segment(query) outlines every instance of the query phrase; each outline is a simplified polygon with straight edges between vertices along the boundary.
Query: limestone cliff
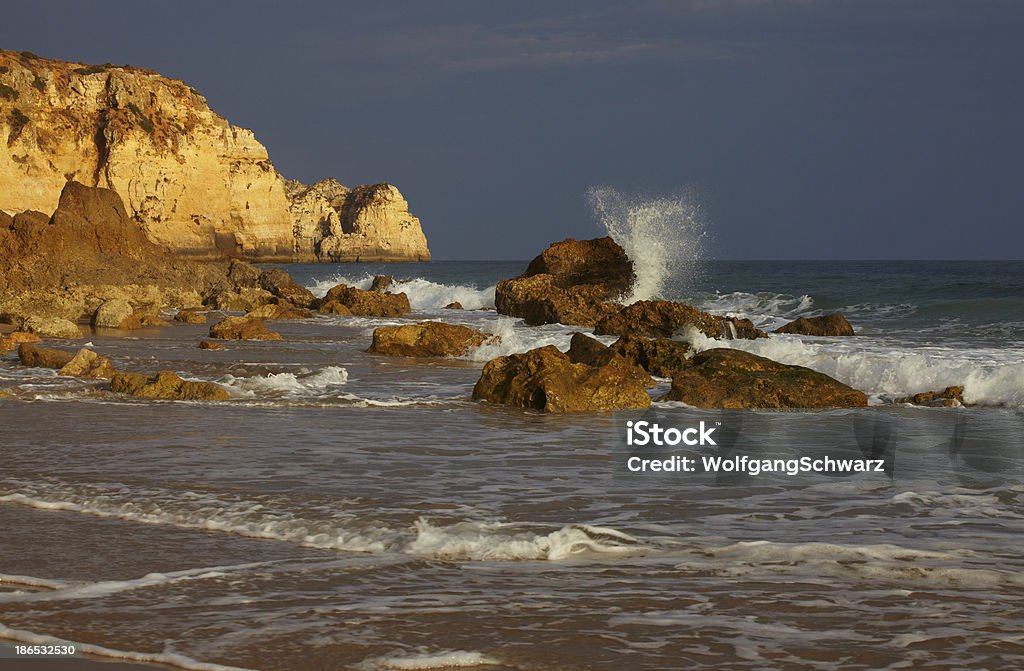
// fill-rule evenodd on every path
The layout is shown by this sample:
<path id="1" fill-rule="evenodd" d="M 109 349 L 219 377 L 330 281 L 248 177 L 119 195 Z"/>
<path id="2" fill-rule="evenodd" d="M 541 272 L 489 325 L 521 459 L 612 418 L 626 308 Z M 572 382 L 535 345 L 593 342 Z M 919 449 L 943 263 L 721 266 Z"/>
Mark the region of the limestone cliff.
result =
<path id="1" fill-rule="evenodd" d="M 131 66 L 90 66 L 41 58 L 26 52 L 0 51 L 0 210 L 53 212 L 65 183 L 70 180 L 114 190 L 123 198 L 128 214 L 140 224 L 150 240 L 177 253 L 195 257 L 239 256 L 266 261 L 367 260 L 428 260 L 430 255 L 420 225 L 395 187 L 378 185 L 350 190 L 331 179 L 310 187 L 287 186 L 250 130 L 234 126 L 211 110 L 202 96 L 182 82 Z"/>

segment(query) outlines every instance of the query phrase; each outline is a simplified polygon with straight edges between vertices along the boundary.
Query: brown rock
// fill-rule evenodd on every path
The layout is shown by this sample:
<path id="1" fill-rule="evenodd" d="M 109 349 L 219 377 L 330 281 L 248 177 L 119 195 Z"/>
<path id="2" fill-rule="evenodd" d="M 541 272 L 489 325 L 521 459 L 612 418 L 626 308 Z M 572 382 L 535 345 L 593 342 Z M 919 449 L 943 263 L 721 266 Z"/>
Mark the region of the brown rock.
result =
<path id="1" fill-rule="evenodd" d="M 578 332 L 573 334 L 567 354 L 572 363 L 582 363 L 594 367 L 604 367 L 616 358 L 623 358 L 617 351 L 605 345 L 599 341 L 584 334 Z M 633 362 L 629 362 L 632 367 L 627 369 L 630 373 L 630 377 L 646 388 L 655 386 L 655 382 L 645 370 Z"/>
<path id="2" fill-rule="evenodd" d="M 582 285 L 565 288 L 558 287 L 553 276 L 545 274 L 507 279 L 498 283 L 495 293 L 496 308 L 499 313 L 522 318 L 529 326 L 556 323 L 579 326 L 592 326 L 602 319 L 617 312 L 621 306 L 603 301 L 605 290 L 597 285 Z"/>
<path id="3" fill-rule="evenodd" d="M 34 344 L 24 343 L 19 346 L 18 351 L 20 363 L 24 366 L 57 369 L 61 369 L 75 357 L 66 351 L 39 347 Z"/>
<path id="4" fill-rule="evenodd" d="M 754 327 L 750 320 L 713 315 L 686 304 L 670 301 L 657 300 L 653 301 L 638 301 L 601 320 L 595 325 L 594 333 L 600 335 L 631 335 L 668 338 L 687 327 L 693 326 L 709 337 L 729 339 L 748 339 L 768 337 L 763 331 Z"/>
<path id="5" fill-rule="evenodd" d="M 151 327 L 165 327 L 171 324 L 154 314 L 139 312 L 135 312 L 119 326 L 120 329 L 129 330 Z"/>
<path id="6" fill-rule="evenodd" d="M 339 284 L 331 289 L 320 302 L 321 306 L 320 311 L 325 312 L 324 308 L 332 303 L 339 303 L 345 306 L 352 315 L 361 316 L 386 317 L 397 317 L 411 312 L 411 307 L 405 293 L 391 294 L 385 294 L 357 289 L 343 284 Z M 331 312 L 336 315 L 340 312 Z"/>
<path id="7" fill-rule="evenodd" d="M 454 301 L 444 306 L 444 309 L 460 310 L 464 309 L 462 304 L 458 301 Z"/>
<path id="8" fill-rule="evenodd" d="M 395 283 L 394 277 L 389 275 L 378 275 L 373 278 L 369 291 L 384 293 Z"/>
<path id="9" fill-rule="evenodd" d="M 0 399 L 10 399 L 17 398 L 9 391 L 11 390 L 0 389 Z"/>
<path id="10" fill-rule="evenodd" d="M 867 405 L 867 395 L 839 382 L 828 376 L 804 367 L 787 365 L 759 356 L 738 350 L 720 348 L 704 351 L 694 356 L 684 369 L 675 373 L 671 389 L 661 400 L 681 401 L 697 408 L 817 408 L 862 407 Z"/>
<path id="11" fill-rule="evenodd" d="M 44 338 L 78 339 L 82 337 L 82 331 L 77 325 L 69 320 L 57 317 L 49 317 L 35 315 L 25 320 L 21 328 L 25 331 L 36 334 Z"/>
<path id="12" fill-rule="evenodd" d="M 15 350 L 20 343 L 31 343 L 40 342 L 41 338 L 36 334 L 20 331 L 15 331 L 5 336 L 0 338 L 0 353 Z"/>
<path id="13" fill-rule="evenodd" d="M 91 323 L 93 327 L 120 329 L 134 315 L 134 309 L 130 303 L 126 300 L 120 299 L 112 299 L 104 302 L 100 305 L 92 316 Z"/>
<path id="14" fill-rule="evenodd" d="M 315 315 L 313 312 L 307 309 L 298 307 L 286 302 L 274 304 L 268 304 L 250 311 L 246 316 L 252 318 L 270 320 L 297 320 L 311 318 Z"/>
<path id="15" fill-rule="evenodd" d="M 902 404 L 910 404 L 929 407 L 941 407 L 952 408 L 966 406 L 963 398 L 964 386 L 950 386 L 941 391 L 929 391 L 915 394 L 911 396 L 896 399 L 893 403 Z"/>
<path id="16" fill-rule="evenodd" d="M 595 411 L 650 407 L 650 398 L 643 385 L 637 381 L 634 367 L 619 356 L 612 357 L 604 366 L 592 366 L 582 363 L 573 363 L 568 356 L 551 345 L 524 353 L 500 357 L 486 364 L 473 392 L 473 399 L 547 412 Z"/>
<path id="17" fill-rule="evenodd" d="M 232 259 L 228 266 L 227 275 L 234 289 L 239 290 L 247 288 L 260 288 L 261 271 L 255 266 L 239 259 Z"/>
<path id="18" fill-rule="evenodd" d="M 311 307 L 316 301 L 315 297 L 309 290 L 295 282 L 291 276 L 283 270 L 275 268 L 270 270 L 264 271 L 260 277 L 260 286 L 275 296 L 300 307 Z"/>
<path id="19" fill-rule="evenodd" d="M 179 310 L 174 316 L 174 320 L 178 322 L 190 324 L 207 324 L 207 315 L 203 309 L 197 307 L 195 308 L 188 308 Z"/>
<path id="20" fill-rule="evenodd" d="M 65 365 L 57 371 L 59 375 L 104 379 L 112 379 L 118 372 L 107 358 L 99 355 L 94 351 L 83 348 Z"/>
<path id="21" fill-rule="evenodd" d="M 123 393 L 139 398 L 158 400 L 219 401 L 229 400 L 230 396 L 225 388 L 213 383 L 186 381 L 171 371 L 161 371 L 153 379 L 139 373 L 116 373 L 111 382 L 111 389 L 116 393 Z"/>
<path id="22" fill-rule="evenodd" d="M 652 375 L 665 378 L 670 378 L 678 371 L 686 367 L 690 359 L 694 354 L 694 350 L 689 343 L 663 338 L 652 339 L 629 335 L 624 335 L 611 345 L 611 349 L 619 353 L 632 363 L 641 367 Z"/>
<path id="23" fill-rule="evenodd" d="M 375 329 L 372 342 L 368 352 L 395 356 L 416 357 L 452 357 L 464 355 L 469 349 L 479 346 L 495 336 L 465 326 L 429 321 L 412 325 L 386 326 Z"/>
<path id="24" fill-rule="evenodd" d="M 207 340 L 202 340 L 198 345 L 198 349 L 211 350 L 225 350 L 225 346 L 223 344 Z"/>
<path id="25" fill-rule="evenodd" d="M 321 305 L 318 311 L 323 314 L 329 314 L 339 316 L 352 316 L 352 311 L 345 305 L 340 302 L 335 300 Z"/>
<path id="26" fill-rule="evenodd" d="M 269 331 L 263 321 L 246 316 L 242 317 L 234 316 L 224 319 L 214 324 L 210 330 L 210 337 L 219 339 L 240 340 L 282 340 L 281 334 Z"/>
<path id="27" fill-rule="evenodd" d="M 777 329 L 774 333 L 796 334 L 812 336 L 855 336 L 853 328 L 840 312 L 828 315 L 808 318 L 801 317 Z"/>
<path id="28" fill-rule="evenodd" d="M 211 306 L 219 310 L 250 311 L 264 305 L 272 303 L 276 298 L 273 294 L 261 288 L 243 288 L 239 290 L 220 289 L 209 296 L 205 302 Z"/>
<path id="29" fill-rule="evenodd" d="M 622 248 L 609 237 L 584 240 L 569 239 L 554 243 L 530 262 L 523 276 L 551 275 L 555 286 L 566 288 L 582 285 L 593 285 L 601 287 L 601 300 L 616 300 L 630 290 L 636 278 L 633 264 Z"/>

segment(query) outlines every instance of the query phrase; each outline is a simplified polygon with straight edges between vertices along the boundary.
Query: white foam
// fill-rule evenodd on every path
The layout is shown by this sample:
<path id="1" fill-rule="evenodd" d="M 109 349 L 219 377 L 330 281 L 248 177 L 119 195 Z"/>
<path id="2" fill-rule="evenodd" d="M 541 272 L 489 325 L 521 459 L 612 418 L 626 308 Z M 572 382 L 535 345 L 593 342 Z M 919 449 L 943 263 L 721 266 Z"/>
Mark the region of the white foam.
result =
<path id="1" fill-rule="evenodd" d="M 229 374 L 219 381 L 237 396 L 250 397 L 265 395 L 283 395 L 287 397 L 319 396 L 326 392 L 346 384 L 349 377 L 345 368 L 337 366 L 329 366 L 315 372 L 301 371 L 297 373 L 283 372 L 254 377 L 236 377 Z"/>
<path id="2" fill-rule="evenodd" d="M 519 325 L 519 320 L 515 318 L 500 316 L 497 319 L 481 325 L 499 337 L 470 350 L 460 358 L 478 362 L 486 362 L 497 357 L 517 353 L 525 352 L 532 349 L 549 345 L 553 345 L 563 351 L 568 349 L 573 332 L 560 325 L 550 325 L 539 327 L 524 327 Z"/>
<path id="3" fill-rule="evenodd" d="M 626 303 L 665 296 L 668 291 L 679 293 L 689 287 L 698 268 L 707 234 L 703 226 L 700 208 L 690 195 L 655 198 L 631 196 L 609 187 L 595 187 L 588 190 L 588 199 L 595 214 L 609 235 L 622 247 L 633 262 L 637 278 L 630 296 L 625 299 Z"/>
<path id="4" fill-rule="evenodd" d="M 405 654 L 368 659 L 358 665 L 360 669 L 392 669 L 398 671 L 467 668 L 498 665 L 500 662 L 479 652 L 456 650 L 410 655 Z"/>
<path id="5" fill-rule="evenodd" d="M 450 303 L 459 302 L 467 311 L 488 307 L 494 307 L 494 299 L 495 285 L 481 289 L 473 285 L 452 285 L 435 282 L 422 278 L 398 279 L 388 290 L 393 293 L 406 293 L 413 310 L 419 312 L 440 310 Z M 368 290 L 372 283 L 374 276 L 368 274 L 357 278 L 336 275 L 316 282 L 308 287 L 315 295 L 323 297 L 332 287 L 342 283 L 359 289 Z"/>
<path id="6" fill-rule="evenodd" d="M 0 623 L 0 638 L 32 645 L 74 646 L 76 654 L 85 654 L 112 659 L 142 663 L 161 664 L 191 671 L 251 671 L 243 668 L 198 661 L 183 655 L 171 652 L 149 653 L 117 650 L 93 644 L 82 643 L 30 631 L 11 628 Z"/>
<path id="7" fill-rule="evenodd" d="M 793 296 L 789 294 L 784 294 L 765 292 L 759 293 L 733 292 L 726 294 L 718 294 L 699 303 L 698 308 L 714 314 L 750 319 L 760 328 L 774 329 L 799 316 L 808 316 L 813 307 L 814 301 L 810 295 Z"/>
<path id="8" fill-rule="evenodd" d="M 698 351 L 718 347 L 740 349 L 786 364 L 804 366 L 823 373 L 877 398 L 891 398 L 963 384 L 965 401 L 982 405 L 1024 407 L 1024 352 L 1009 349 L 991 350 L 975 349 L 888 347 L 884 343 L 855 339 L 831 339 L 814 342 L 795 336 L 776 334 L 767 339 L 747 340 L 717 340 L 708 337 L 691 328 L 683 335 Z"/>

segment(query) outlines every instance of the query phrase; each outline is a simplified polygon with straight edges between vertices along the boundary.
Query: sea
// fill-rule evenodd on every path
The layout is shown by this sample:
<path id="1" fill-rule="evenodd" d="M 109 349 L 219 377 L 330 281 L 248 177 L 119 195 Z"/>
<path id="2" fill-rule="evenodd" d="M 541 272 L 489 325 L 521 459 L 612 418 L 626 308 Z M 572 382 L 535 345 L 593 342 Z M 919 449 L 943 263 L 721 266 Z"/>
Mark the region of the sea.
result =
<path id="1" fill-rule="evenodd" d="M 1020 669 L 1024 659 L 1024 261 L 696 261 L 659 248 L 647 253 L 625 240 L 640 277 L 631 300 L 656 296 L 687 301 L 714 313 L 743 316 L 769 331 L 797 317 L 842 311 L 858 333 L 845 339 L 778 335 L 754 341 L 694 339 L 698 348 L 733 347 L 818 370 L 869 394 L 870 406 L 860 410 L 740 413 L 744 435 L 763 450 L 815 454 L 852 441 L 859 425 L 885 426 L 885 472 L 709 475 L 623 473 L 617 462 L 626 415 L 619 413 L 543 414 L 473 402 L 470 397 L 485 361 L 547 344 L 566 349 L 574 327 L 529 327 L 493 311 L 495 283 L 524 271 L 527 261 L 290 265 L 286 270 L 320 296 L 339 281 L 366 288 L 377 273 L 393 275 L 415 311 L 406 318 L 327 317 L 271 323 L 281 342 L 229 342 L 225 351 L 198 350 L 209 326 L 180 324 L 134 332 L 94 332 L 87 340 L 122 371 L 164 371 L 225 385 L 233 400 L 217 403 L 142 401 L 114 395 L 99 383 L 19 366 L 12 353 L 0 359 L 0 387 L 17 397 L 0 403 L 0 669 L 82 669 L 87 661 L 210 671 L 475 669 L 537 671 L 677 669 Z M 502 337 L 455 359 L 405 359 L 365 353 L 375 327 L 430 319 L 469 325 Z M 892 403 L 900 396 L 962 384 L 967 408 L 926 408 Z M 664 421 L 733 422 L 728 415 L 656 400 L 653 413 Z M 17 646 L 75 646 L 75 656 L 42 660 L 19 654 Z"/>

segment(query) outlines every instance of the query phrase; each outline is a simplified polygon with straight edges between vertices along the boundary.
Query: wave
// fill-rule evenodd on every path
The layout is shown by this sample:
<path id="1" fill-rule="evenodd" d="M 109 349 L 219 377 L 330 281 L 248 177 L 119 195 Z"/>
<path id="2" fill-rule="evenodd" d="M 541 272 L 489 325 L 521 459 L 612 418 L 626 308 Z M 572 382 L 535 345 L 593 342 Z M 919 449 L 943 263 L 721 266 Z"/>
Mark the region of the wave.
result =
<path id="1" fill-rule="evenodd" d="M 470 350 L 460 358 L 476 362 L 486 362 L 497 357 L 528 351 L 535 348 L 552 345 L 563 351 L 568 349 L 574 329 L 559 325 L 550 325 L 538 327 L 523 327 L 518 325 L 519 319 L 510 317 L 500 316 L 495 321 L 482 325 L 498 337 Z"/>
<path id="2" fill-rule="evenodd" d="M 77 642 L 57 637 L 24 630 L 16 629 L 0 624 L 0 639 L 4 639 L 32 645 L 74 646 L 77 655 L 81 653 L 109 659 L 150 664 L 160 664 L 190 671 L 250 671 L 242 668 L 198 661 L 180 654 L 168 652 L 158 653 L 149 653 L 117 650 L 93 644 Z"/>
<path id="3" fill-rule="evenodd" d="M 481 289 L 473 285 L 452 285 L 434 282 L 423 278 L 410 279 L 396 279 L 394 284 L 389 290 L 395 293 L 405 292 L 408 297 L 413 310 L 419 312 L 440 310 L 450 303 L 459 302 L 467 311 L 488 307 L 494 307 L 494 285 Z M 339 274 L 316 282 L 308 287 L 316 296 L 323 296 L 332 288 L 340 283 L 366 290 L 370 288 L 374 276 L 369 274 L 354 278 Z"/>
<path id="4" fill-rule="evenodd" d="M 704 251 L 704 244 L 707 234 L 703 226 L 700 208 L 690 195 L 655 198 L 628 195 L 610 187 L 595 187 L 588 190 L 587 196 L 593 212 L 609 235 L 622 247 L 633 262 L 637 279 L 625 303 L 662 297 L 668 292 L 682 295 L 695 279 Z"/>
<path id="5" fill-rule="evenodd" d="M 479 652 L 458 650 L 454 651 L 432 652 L 415 655 L 402 654 L 391 656 L 371 658 L 360 663 L 356 668 L 363 670 L 380 670 L 411 671 L 420 670 L 470 668 L 480 666 L 498 666 L 500 662 Z"/>
<path id="6" fill-rule="evenodd" d="M 786 364 L 803 366 L 823 373 L 881 400 L 959 385 L 965 387 L 964 398 L 966 402 L 989 406 L 1024 407 L 1024 362 L 1020 353 L 1012 350 L 966 350 L 934 347 L 911 349 L 868 344 L 861 341 L 849 344 L 832 341 L 825 343 L 811 343 L 796 336 L 774 335 L 767 339 L 722 341 L 710 338 L 693 329 L 688 329 L 684 335 L 698 351 L 719 347 L 740 349 Z"/>
<path id="7" fill-rule="evenodd" d="M 725 294 L 717 293 L 713 296 L 697 303 L 697 307 L 713 314 L 751 319 L 759 328 L 774 329 L 797 317 L 810 315 L 814 305 L 814 299 L 809 295 L 794 296 L 789 294 L 765 292 L 758 293 L 732 292 Z"/>
<path id="8" fill-rule="evenodd" d="M 539 531 L 531 524 L 463 520 L 449 525 L 440 525 L 421 517 L 410 527 L 390 527 L 358 519 L 352 514 L 338 511 L 336 502 L 296 512 L 283 509 L 290 503 L 267 498 L 256 500 L 231 500 L 189 493 L 179 495 L 156 489 L 132 492 L 122 487 L 77 487 L 56 483 L 42 485 L 20 484 L 15 491 L 0 496 L 0 501 L 50 511 L 73 512 L 152 525 L 163 525 L 293 543 L 301 546 L 352 552 L 401 554 L 447 561 L 485 561 L 562 560 L 574 557 L 621 556 L 642 554 L 649 550 L 632 536 L 610 528 L 579 524 L 566 525 L 556 529 Z"/>
<path id="9" fill-rule="evenodd" d="M 348 380 L 348 374 L 345 368 L 337 366 L 329 366 L 314 372 L 304 370 L 297 373 L 283 372 L 254 377 L 238 377 L 228 374 L 218 382 L 226 387 L 237 397 L 274 396 L 297 397 L 317 397 L 346 384 Z"/>

